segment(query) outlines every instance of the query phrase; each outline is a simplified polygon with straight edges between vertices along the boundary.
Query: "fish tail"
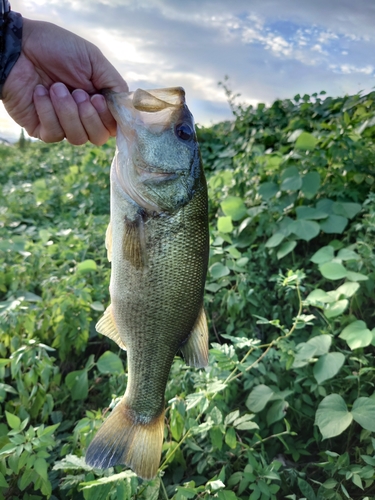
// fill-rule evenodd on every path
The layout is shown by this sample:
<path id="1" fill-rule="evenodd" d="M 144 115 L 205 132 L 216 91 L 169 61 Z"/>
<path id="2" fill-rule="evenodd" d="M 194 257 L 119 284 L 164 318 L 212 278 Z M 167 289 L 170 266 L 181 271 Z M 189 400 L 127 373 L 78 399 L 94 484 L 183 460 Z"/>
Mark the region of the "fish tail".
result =
<path id="1" fill-rule="evenodd" d="M 160 462 L 164 430 L 164 408 L 159 416 L 152 419 L 143 419 L 136 415 L 134 411 L 126 406 L 126 401 L 124 397 L 98 431 L 86 452 L 86 463 L 93 467 L 101 469 L 112 467 L 119 464 L 124 464 L 132 469 L 141 479 L 151 479 L 156 476 Z"/>

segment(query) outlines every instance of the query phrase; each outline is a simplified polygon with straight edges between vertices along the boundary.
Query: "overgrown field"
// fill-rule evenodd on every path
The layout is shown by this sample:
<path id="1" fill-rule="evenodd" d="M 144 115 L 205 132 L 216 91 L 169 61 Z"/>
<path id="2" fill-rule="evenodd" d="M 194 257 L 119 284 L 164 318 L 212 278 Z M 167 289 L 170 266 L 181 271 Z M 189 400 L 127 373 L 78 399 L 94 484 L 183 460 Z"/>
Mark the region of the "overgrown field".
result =
<path id="1" fill-rule="evenodd" d="M 146 483 L 121 466 L 104 471 L 92 469 L 84 463 L 85 450 L 109 410 L 123 394 L 127 383 L 126 356 L 115 344 L 95 332 L 94 325 L 109 302 L 108 288 L 110 269 L 104 245 L 109 208 L 109 169 L 114 150 L 114 141 L 101 148 L 31 143 L 0 147 L 0 359 L 0 498 L 34 500 L 47 498 L 64 500 L 187 499 L 251 500 L 286 499 L 375 499 L 375 252 L 375 93 L 333 99 L 316 95 L 275 102 L 271 107 L 233 107 L 234 121 L 198 131 L 209 186 L 211 257 L 204 301 L 210 325 L 210 363 L 207 371 L 188 368 L 180 357 L 175 358 L 166 393 L 167 404 L 164 447 L 160 471 L 156 479 Z"/>

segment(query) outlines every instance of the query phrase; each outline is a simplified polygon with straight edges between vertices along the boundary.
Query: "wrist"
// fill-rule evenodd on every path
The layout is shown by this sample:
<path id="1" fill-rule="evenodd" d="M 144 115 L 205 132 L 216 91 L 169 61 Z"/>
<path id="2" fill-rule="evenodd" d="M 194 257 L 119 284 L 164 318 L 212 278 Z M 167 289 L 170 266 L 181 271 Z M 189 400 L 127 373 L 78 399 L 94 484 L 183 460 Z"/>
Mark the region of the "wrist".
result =
<path id="1" fill-rule="evenodd" d="M 2 97 L 2 92 L 3 86 L 7 78 L 18 58 L 21 52 L 22 38 L 22 15 L 11 11 L 9 1 L 7 0 L 0 0 L 0 100 Z"/>

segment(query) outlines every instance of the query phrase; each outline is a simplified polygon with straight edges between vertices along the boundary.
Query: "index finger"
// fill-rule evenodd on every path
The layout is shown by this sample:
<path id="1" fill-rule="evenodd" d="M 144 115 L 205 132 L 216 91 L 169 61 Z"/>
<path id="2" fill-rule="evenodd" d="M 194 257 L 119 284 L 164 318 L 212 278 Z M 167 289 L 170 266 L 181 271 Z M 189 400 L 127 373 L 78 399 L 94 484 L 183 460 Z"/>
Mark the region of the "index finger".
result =
<path id="1" fill-rule="evenodd" d="M 110 111 L 108 107 L 105 99 L 103 95 L 99 94 L 94 94 L 90 99 L 92 104 L 95 108 L 103 124 L 112 136 L 116 136 L 117 124 Z"/>

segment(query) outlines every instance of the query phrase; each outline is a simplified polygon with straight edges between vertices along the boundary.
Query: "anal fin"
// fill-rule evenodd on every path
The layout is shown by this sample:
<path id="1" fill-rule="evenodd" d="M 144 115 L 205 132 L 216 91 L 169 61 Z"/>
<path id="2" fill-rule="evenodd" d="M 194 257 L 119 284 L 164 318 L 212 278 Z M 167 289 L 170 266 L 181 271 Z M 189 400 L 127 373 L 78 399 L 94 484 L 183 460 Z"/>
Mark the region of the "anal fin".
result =
<path id="1" fill-rule="evenodd" d="M 187 342 L 180 348 L 186 363 L 191 366 L 198 368 L 202 368 L 208 365 L 208 329 L 206 316 L 202 305 L 202 307 Z"/>
<path id="2" fill-rule="evenodd" d="M 102 334 L 106 336 L 112 340 L 117 343 L 120 348 L 126 350 L 126 346 L 120 336 L 116 325 L 113 316 L 112 305 L 109 305 L 105 311 L 103 315 L 99 320 L 95 327 L 97 332 Z"/>

